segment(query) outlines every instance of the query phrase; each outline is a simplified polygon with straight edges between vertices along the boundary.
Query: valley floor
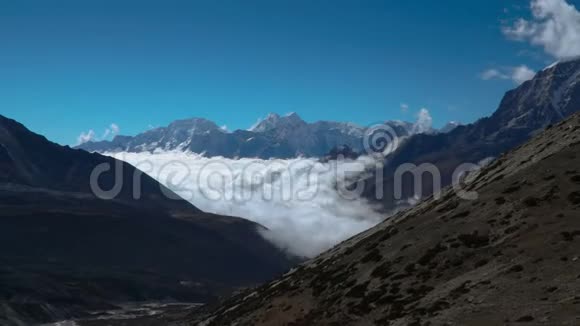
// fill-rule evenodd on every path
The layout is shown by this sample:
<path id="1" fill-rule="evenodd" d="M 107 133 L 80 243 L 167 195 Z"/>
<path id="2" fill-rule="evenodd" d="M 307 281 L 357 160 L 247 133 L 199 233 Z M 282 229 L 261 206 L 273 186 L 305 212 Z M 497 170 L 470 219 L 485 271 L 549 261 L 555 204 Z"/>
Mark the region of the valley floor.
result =
<path id="1" fill-rule="evenodd" d="M 61 321 L 56 323 L 47 324 L 42 326 L 153 326 L 164 325 L 174 320 L 181 319 L 190 314 L 194 309 L 202 305 L 197 303 L 173 303 L 151 302 L 149 303 L 129 303 L 123 306 L 118 310 L 99 311 L 92 313 L 92 317 L 76 320 Z"/>

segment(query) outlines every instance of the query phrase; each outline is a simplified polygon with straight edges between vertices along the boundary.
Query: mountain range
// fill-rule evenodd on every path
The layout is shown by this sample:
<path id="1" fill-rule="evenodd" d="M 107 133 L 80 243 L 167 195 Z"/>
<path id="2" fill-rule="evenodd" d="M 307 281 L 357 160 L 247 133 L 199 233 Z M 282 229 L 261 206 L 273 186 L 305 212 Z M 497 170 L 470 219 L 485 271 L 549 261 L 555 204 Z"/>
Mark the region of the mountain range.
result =
<path id="1" fill-rule="evenodd" d="M 228 132 L 213 122 L 202 118 L 175 121 L 168 126 L 154 129 L 144 132 L 133 137 L 127 136 L 117 136 L 111 141 L 89 142 L 82 144 L 77 147 L 91 152 L 150 152 L 175 150 L 188 151 L 205 155 L 210 157 L 217 156 L 232 158 L 240 157 L 269 159 L 274 158 L 284 159 L 302 156 L 309 157 L 322 157 L 338 146 L 346 145 L 359 152 L 364 152 L 364 141 L 367 134 L 371 129 L 351 123 L 324 121 L 308 123 L 303 120 L 294 112 L 286 115 L 270 114 L 247 130 L 239 130 Z M 429 125 L 399 121 L 388 121 L 383 123 L 390 127 L 397 137 L 403 138 L 419 133 L 439 133 Z M 440 130 L 448 133 L 460 124 L 450 123 Z"/>
<path id="2" fill-rule="evenodd" d="M 16 121 L 0 116 L 0 325 L 28 325 L 85 316 L 91 311 L 112 309 L 121 302 L 171 299 L 190 302 L 205 302 L 238 288 L 257 284 L 284 272 L 297 261 L 275 247 L 261 236 L 264 226 L 239 218 L 204 213 L 129 164 L 102 155 L 60 146 L 30 131 Z M 117 193 L 96 193 L 96 183 L 105 191 L 117 189 Z M 96 170 L 103 172 L 91 182 Z"/>

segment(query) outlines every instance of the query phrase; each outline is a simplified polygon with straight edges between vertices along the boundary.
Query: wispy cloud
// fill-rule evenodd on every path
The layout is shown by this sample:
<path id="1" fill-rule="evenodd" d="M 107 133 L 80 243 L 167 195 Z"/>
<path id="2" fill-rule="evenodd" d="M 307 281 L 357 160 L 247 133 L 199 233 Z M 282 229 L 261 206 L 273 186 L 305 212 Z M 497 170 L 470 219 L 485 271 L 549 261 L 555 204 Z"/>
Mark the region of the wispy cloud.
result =
<path id="1" fill-rule="evenodd" d="M 580 12 L 565 0 L 532 0 L 530 4 L 531 15 L 530 19 L 519 18 L 514 23 L 504 25 L 502 29 L 505 36 L 510 39 L 522 42 L 526 42 L 534 46 L 542 47 L 546 54 L 559 60 L 579 56 L 580 52 Z M 533 78 L 537 72 L 525 65 L 487 69 L 479 75 L 482 80 L 511 80 L 518 85 Z M 525 55 L 540 59 L 536 52 L 524 50 L 518 53 L 519 56 Z"/>
<path id="2" fill-rule="evenodd" d="M 101 136 L 101 140 L 105 140 L 109 138 L 113 138 L 117 135 L 119 134 L 120 130 L 119 126 L 117 124 L 113 123 L 108 127 L 110 128 L 106 128 L 104 133 L 102 137 Z"/>
<path id="3" fill-rule="evenodd" d="M 527 66 L 525 65 L 519 65 L 521 66 L 511 67 L 493 68 L 486 70 L 480 74 L 480 78 L 484 80 L 512 80 L 515 84 L 519 85 L 526 81 L 531 79 L 535 76 L 536 72 Z"/>
<path id="4" fill-rule="evenodd" d="M 120 131 L 120 127 L 116 123 L 112 123 L 108 128 L 106 128 L 101 137 L 98 137 L 93 128 L 86 132 L 83 131 L 77 138 L 77 146 L 91 141 L 95 141 L 106 140 L 111 139 L 118 135 Z"/>
<path id="5" fill-rule="evenodd" d="M 120 127 L 116 124 L 114 123 L 113 122 L 110 126 L 111 131 L 113 135 L 117 135 L 120 131 Z"/>
<path id="6" fill-rule="evenodd" d="M 493 68 L 485 71 L 480 75 L 481 79 L 485 80 L 502 79 L 509 79 L 509 77 L 508 75 L 501 72 L 497 69 Z"/>
<path id="7" fill-rule="evenodd" d="M 95 139 L 95 133 L 92 129 L 86 132 L 81 132 L 81 133 L 77 138 L 77 145 L 80 145 L 86 143 Z"/>
<path id="8" fill-rule="evenodd" d="M 535 76 L 536 72 L 524 65 L 519 66 L 512 69 L 511 79 L 517 84 L 521 84 L 526 81 L 530 80 Z"/>
<path id="9" fill-rule="evenodd" d="M 521 18 L 516 21 L 512 24 L 503 28 L 503 33 L 508 37 L 517 41 L 528 42 L 533 45 L 542 47 L 546 53 L 558 59 L 563 59 L 580 55 L 580 12 L 571 4 L 564 0 L 533 0 L 530 5 L 532 14 L 532 18 L 528 20 Z"/>
<path id="10" fill-rule="evenodd" d="M 401 103 L 400 106 L 400 108 L 403 113 L 407 113 L 409 109 L 409 105 L 405 103 Z"/>
<path id="11" fill-rule="evenodd" d="M 428 109 L 426 108 L 421 108 L 417 114 L 417 120 L 414 125 L 412 130 L 416 133 L 424 133 L 429 132 L 432 128 L 432 124 L 433 120 L 431 115 Z"/>

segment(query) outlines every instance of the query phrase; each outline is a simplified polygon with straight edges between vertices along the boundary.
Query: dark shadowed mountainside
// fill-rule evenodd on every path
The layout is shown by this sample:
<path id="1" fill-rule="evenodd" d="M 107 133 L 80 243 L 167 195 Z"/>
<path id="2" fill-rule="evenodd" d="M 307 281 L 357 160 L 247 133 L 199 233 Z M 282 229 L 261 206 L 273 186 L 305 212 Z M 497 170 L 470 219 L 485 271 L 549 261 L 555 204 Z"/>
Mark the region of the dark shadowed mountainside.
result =
<path id="1" fill-rule="evenodd" d="M 28 130 L 16 121 L 0 116 L 0 325 L 32 324 L 83 316 L 90 310 L 110 309 L 118 303 L 162 299 L 195 302 L 205 302 L 240 287 L 258 284 L 287 270 L 294 262 L 259 235 L 265 229 L 259 225 L 239 218 L 213 215 L 202 212 L 132 166 L 101 155 L 59 146 Z M 113 189 L 116 184 L 122 185 L 114 199 L 104 200 L 94 196 L 89 183 L 92 170 L 103 164 L 111 170 L 100 175 L 99 184 L 105 190 Z M 141 183 L 134 184 L 135 175 Z"/>

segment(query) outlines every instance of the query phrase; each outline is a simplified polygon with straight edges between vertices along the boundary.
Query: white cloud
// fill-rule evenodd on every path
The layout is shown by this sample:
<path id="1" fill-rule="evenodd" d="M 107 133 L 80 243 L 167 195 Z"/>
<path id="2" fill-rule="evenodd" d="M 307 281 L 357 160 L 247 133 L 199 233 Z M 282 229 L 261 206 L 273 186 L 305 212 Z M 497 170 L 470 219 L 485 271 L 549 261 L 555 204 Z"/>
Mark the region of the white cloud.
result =
<path id="1" fill-rule="evenodd" d="M 423 133 L 428 132 L 432 130 L 432 124 L 433 120 L 428 109 L 426 108 L 421 108 L 417 114 L 417 120 L 414 125 L 413 128 L 413 132 L 416 133 Z"/>
<path id="2" fill-rule="evenodd" d="M 111 139 L 120 133 L 120 129 L 117 124 L 113 123 L 107 128 L 106 128 L 101 137 L 97 136 L 93 129 L 92 129 L 87 132 L 82 132 L 77 138 L 77 145 L 80 145 L 90 141 L 97 141 Z"/>
<path id="3" fill-rule="evenodd" d="M 485 80 L 502 79 L 509 79 L 509 76 L 505 75 L 507 74 L 502 73 L 498 70 L 494 68 L 486 70 L 482 73 L 481 74 L 481 79 Z"/>
<path id="4" fill-rule="evenodd" d="M 120 130 L 119 126 L 117 124 L 113 123 L 110 126 L 111 133 L 112 135 L 116 135 L 119 134 Z"/>
<path id="5" fill-rule="evenodd" d="M 80 145 L 93 140 L 95 139 L 95 133 L 92 129 L 87 132 L 81 132 L 81 133 L 77 138 L 77 145 Z"/>
<path id="6" fill-rule="evenodd" d="M 105 131 L 102 137 L 101 136 L 101 140 L 107 140 L 109 137 L 114 138 L 120 131 L 120 129 L 118 125 L 114 123 L 113 123 L 108 127 L 110 128 L 105 129 Z"/>
<path id="7" fill-rule="evenodd" d="M 519 66 L 513 67 L 495 68 L 489 69 L 480 74 L 480 78 L 484 80 L 512 80 L 515 84 L 519 85 L 526 81 L 532 79 L 535 75 L 537 73 L 525 65 L 521 65 Z"/>
<path id="8" fill-rule="evenodd" d="M 339 193 L 335 188 L 344 178 L 337 177 L 349 171 L 356 173 L 375 162 L 366 157 L 353 161 L 334 162 L 322 164 L 315 160 L 306 159 L 276 160 L 208 158 L 195 154 L 177 151 L 178 152 L 138 153 L 121 153 L 107 154 L 130 163 L 159 181 L 202 210 L 219 214 L 242 217 L 256 222 L 270 229 L 262 235 L 280 247 L 300 256 L 312 257 L 348 238 L 372 227 L 384 219 L 387 215 L 376 213 L 364 199 L 349 199 Z"/>
<path id="9" fill-rule="evenodd" d="M 572 5 L 563 0 L 535 0 L 531 1 L 532 18 L 528 20 L 520 18 L 513 25 L 504 27 L 503 31 L 506 36 L 516 40 L 529 42 L 534 45 L 543 47 L 544 51 L 550 55 L 558 59 L 563 59 L 580 55 L 580 12 Z"/>
<path id="10" fill-rule="evenodd" d="M 409 109 L 409 105 L 405 103 L 401 103 L 400 106 L 400 108 L 403 113 L 407 113 Z"/>
<path id="11" fill-rule="evenodd" d="M 520 65 L 520 66 L 513 68 L 511 78 L 515 83 L 520 84 L 521 84 L 526 81 L 530 80 L 535 76 L 536 72 L 524 65 Z"/>

